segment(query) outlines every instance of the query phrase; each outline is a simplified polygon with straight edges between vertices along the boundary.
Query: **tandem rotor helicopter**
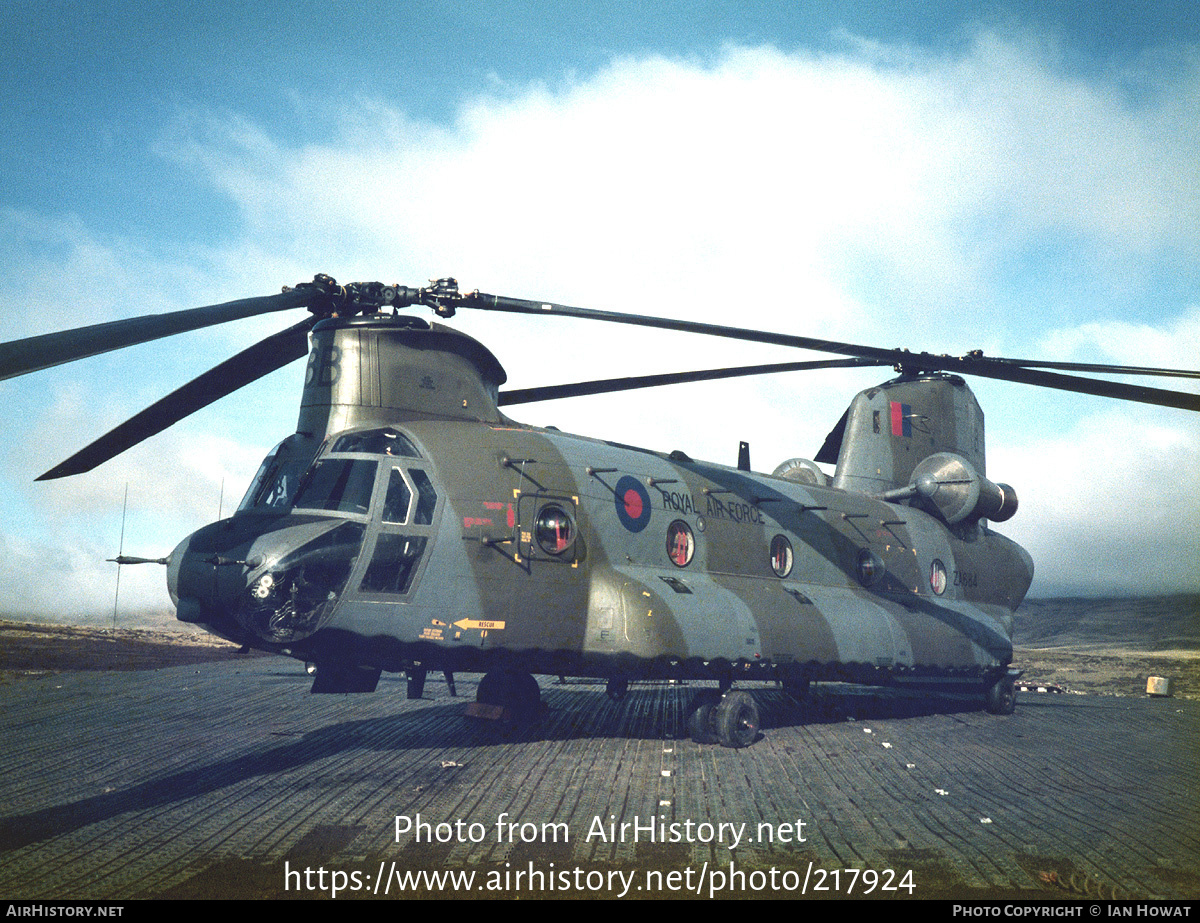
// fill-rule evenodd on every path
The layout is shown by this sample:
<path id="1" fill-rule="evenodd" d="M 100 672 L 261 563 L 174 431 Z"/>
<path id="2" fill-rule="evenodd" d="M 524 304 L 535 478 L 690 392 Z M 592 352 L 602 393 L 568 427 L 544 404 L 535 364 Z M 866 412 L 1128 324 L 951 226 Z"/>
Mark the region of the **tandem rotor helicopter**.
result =
<path id="1" fill-rule="evenodd" d="M 0 345 L 0 379 L 248 316 L 306 307 L 311 316 L 211 369 L 43 475 L 42 480 L 85 472 L 218 399 L 308 354 L 298 427 L 268 454 L 233 516 L 198 530 L 163 560 L 178 618 L 236 643 L 317 664 L 313 693 L 373 692 L 383 671 L 407 673 L 409 695 L 420 696 L 426 670 L 483 672 L 471 713 L 487 718 L 532 712 L 541 699 L 534 673 L 599 678 L 619 698 L 633 679 L 672 678 L 714 682 L 693 702 L 687 727 L 695 741 L 743 748 L 754 741 L 760 724 L 755 700 L 733 684 L 768 680 L 801 695 L 813 680 L 977 691 L 995 714 L 1013 711 L 1012 619 L 1031 583 L 1034 563 L 1024 549 L 991 529 L 1018 509 L 1015 491 L 986 477 L 983 412 L 961 376 L 972 375 L 1198 411 L 1200 396 L 1097 379 L 1067 372 L 1200 378 L 1197 371 L 914 353 L 696 322 L 591 310 L 459 290 L 452 278 L 418 288 L 371 283 L 343 285 L 321 276 L 280 294 L 54 333 Z M 813 460 L 791 459 L 769 475 L 752 472 L 745 443 L 735 468 L 520 424 L 500 409 L 525 402 L 770 372 L 851 366 L 893 366 L 899 376 L 857 394 Z M 427 306 L 443 319 L 465 309 L 585 318 L 827 352 L 840 358 L 588 382 L 502 392 L 506 372 L 485 345 L 450 327 L 399 313 L 409 306 Z M 815 463 L 837 464 L 832 478 Z"/>

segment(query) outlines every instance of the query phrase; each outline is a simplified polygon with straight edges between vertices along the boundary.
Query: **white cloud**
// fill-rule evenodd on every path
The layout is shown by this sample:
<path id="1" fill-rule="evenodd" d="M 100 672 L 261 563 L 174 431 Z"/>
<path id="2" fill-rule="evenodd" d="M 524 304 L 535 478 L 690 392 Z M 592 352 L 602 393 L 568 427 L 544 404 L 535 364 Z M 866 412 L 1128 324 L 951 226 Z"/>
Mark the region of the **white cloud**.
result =
<path id="1" fill-rule="evenodd" d="M 118 584 L 117 566 L 105 559 L 117 556 L 117 547 L 106 547 L 98 535 L 94 541 L 77 534 L 58 535 L 51 543 L 0 533 L 0 554 L 4 556 L 6 578 L 0 586 L 0 614 L 6 617 L 25 616 L 37 619 L 52 617 L 75 621 L 84 619 L 111 618 L 116 605 L 119 624 L 124 624 L 130 614 L 170 609 L 170 600 L 165 585 L 164 568 L 155 564 L 122 568 Z"/>
<path id="2" fill-rule="evenodd" d="M 1192 306 L 1175 318 L 1168 318 L 1156 325 L 1115 320 L 1091 322 L 1068 328 L 1051 329 L 1042 336 L 1039 346 L 1040 353 L 1047 358 L 1071 361 L 1091 361 L 1162 368 L 1200 370 L 1200 353 L 1196 350 L 1200 340 L 1200 306 Z"/>
<path id="3" fill-rule="evenodd" d="M 765 280 L 754 295 L 760 308 L 763 289 L 793 292 L 788 301 L 807 305 L 806 320 L 828 330 L 847 329 L 833 314 L 872 291 L 904 314 L 919 307 L 929 319 L 984 322 L 999 285 L 999 259 L 1043 245 L 1046 234 L 1070 237 L 1084 251 L 1074 257 L 1098 267 L 1113 246 L 1139 254 L 1167 247 L 1197 254 L 1193 228 L 1200 225 L 1200 143 L 1191 127 L 1200 119 L 1197 68 L 1184 69 L 1135 100 L 1120 85 L 1070 77 L 1044 41 L 982 32 L 961 57 L 913 52 L 817 54 L 732 46 L 710 61 L 622 58 L 591 78 L 474 98 L 450 127 L 415 123 L 383 101 L 356 101 L 342 116 L 330 141 L 292 145 L 232 116 L 196 117 L 169 148 L 204 171 L 243 210 L 248 240 L 338 268 L 426 273 L 447 265 L 461 274 L 565 299 L 601 291 L 617 279 L 640 308 L 684 298 L 711 315 L 725 308 L 721 294 L 746 280 Z"/>
<path id="4" fill-rule="evenodd" d="M 1200 538 L 1194 526 L 1200 521 L 1200 492 L 1196 488 L 1200 459 L 1200 431 L 1163 425 L 1134 410 L 1122 408 L 1090 416 L 1062 434 L 993 452 L 994 469 L 1015 485 L 1022 505 L 1016 517 L 1001 529 L 1023 544 L 1040 564 L 1037 592 L 1082 595 L 1107 592 L 1141 594 L 1154 587 L 1195 587 L 1196 562 L 1200 560 Z"/>
<path id="5" fill-rule="evenodd" d="M 184 171 L 198 171 L 237 207 L 241 223 L 211 248 L 165 238 L 152 246 L 98 235 L 84 218 L 49 219 L 7 211 L 8 267 L 26 260 L 18 292 L 41 312 L 66 314 L 53 285 L 83 278 L 88 297 L 72 306 L 88 320 L 267 293 L 320 272 L 418 285 L 431 275 L 454 271 L 465 285 L 503 294 L 941 352 L 1108 357 L 1137 364 L 1193 365 L 1198 316 L 1169 298 L 1126 319 L 1128 293 L 1153 291 L 1166 268 L 1194 273 L 1200 210 L 1200 69 L 1187 61 L 1130 92 L 1119 81 L 1073 76 L 1047 43 L 1019 35 L 981 33 L 962 52 L 937 54 L 861 43 L 827 54 L 731 46 L 707 59 L 627 57 L 588 77 L 490 90 L 465 102 L 450 125 L 420 123 L 386 100 L 299 102 L 331 127 L 322 141 L 295 141 L 232 113 L 193 112 L 163 138 L 160 149 Z M 1106 463 L 1091 399 L 1010 396 L 985 383 L 978 388 L 988 416 L 997 477 L 1014 483 L 1024 503 L 1014 525 L 1035 546 L 1043 575 L 1100 534 L 1115 555 L 1122 521 L 1136 508 L 1138 547 L 1151 551 L 1179 543 L 1180 524 L 1197 522 L 1196 505 L 1169 491 L 1144 504 L 1166 478 L 1185 479 L 1197 445 L 1195 421 L 1151 410 L 1125 418 L 1124 454 Z M 768 470 L 788 455 L 813 455 L 855 391 L 887 376 L 885 371 L 857 371 L 728 383 L 518 408 L 520 420 L 732 462 L 738 438 L 753 441 L 755 467 Z M 61 522 L 102 507 L 108 481 L 144 485 L 163 514 L 153 533 L 182 535 L 207 520 L 220 477 L 243 482 L 263 451 L 291 429 L 298 394 L 267 382 L 167 434 L 49 500 Z M 508 368 L 512 386 L 813 356 L 675 334 L 462 312 L 452 323 L 485 341 Z M 8 431 L 68 454 L 126 413 L 113 395 L 88 379 L 73 409 L 38 403 L 24 385 L 13 386 L 29 415 L 7 419 Z M 176 376 L 158 395 L 205 367 L 213 340 L 201 337 L 179 350 Z M 213 336 L 229 355 L 233 344 L 283 326 L 270 317 Z M 1093 306 L 1085 323 L 1067 328 L 1044 307 L 1057 299 Z M 1157 425 L 1183 440 L 1158 454 L 1136 456 L 1129 445 L 1153 445 Z M 1164 582 L 1196 583 L 1190 571 L 1157 568 Z M 1054 459 L 1052 482 L 1031 461 Z M 47 390 L 57 395 L 70 379 L 59 378 Z M 1057 571 L 1069 582 L 1078 562 Z"/>

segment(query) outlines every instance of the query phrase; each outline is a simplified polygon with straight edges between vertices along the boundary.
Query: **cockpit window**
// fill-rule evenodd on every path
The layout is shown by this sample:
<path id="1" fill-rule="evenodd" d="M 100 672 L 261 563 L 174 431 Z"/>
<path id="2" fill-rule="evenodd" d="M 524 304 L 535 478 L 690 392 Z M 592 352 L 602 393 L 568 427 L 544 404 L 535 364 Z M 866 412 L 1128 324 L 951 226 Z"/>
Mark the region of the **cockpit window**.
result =
<path id="1" fill-rule="evenodd" d="M 360 585 L 360 591 L 364 593 L 405 594 L 411 589 L 416 570 L 427 543 L 427 538 L 422 536 L 415 537 L 389 533 L 379 535 L 372 560 Z"/>
<path id="2" fill-rule="evenodd" d="M 413 523 L 419 525 L 427 525 L 432 523 L 437 501 L 437 493 L 430 480 L 424 471 L 414 468 L 409 471 L 417 490 L 418 498 Z"/>
<path id="3" fill-rule="evenodd" d="M 383 522 L 391 524 L 403 524 L 406 520 L 411 497 L 411 492 L 398 468 L 392 468 L 390 476 L 381 517 Z"/>
<path id="4" fill-rule="evenodd" d="M 295 499 L 294 506 L 298 509 L 313 509 L 361 514 L 368 513 L 375 479 L 376 463 L 372 461 L 348 459 L 324 459 L 313 465 Z"/>
<path id="5" fill-rule="evenodd" d="M 265 458 L 238 509 L 242 511 L 251 509 L 272 510 L 283 510 L 289 505 L 305 471 L 310 454 L 300 450 L 296 436 L 284 440 Z"/>
<path id="6" fill-rule="evenodd" d="M 381 454 L 397 457 L 420 458 L 420 454 L 408 438 L 391 427 L 345 434 L 337 438 L 331 450 L 332 453 L 360 453 Z"/>

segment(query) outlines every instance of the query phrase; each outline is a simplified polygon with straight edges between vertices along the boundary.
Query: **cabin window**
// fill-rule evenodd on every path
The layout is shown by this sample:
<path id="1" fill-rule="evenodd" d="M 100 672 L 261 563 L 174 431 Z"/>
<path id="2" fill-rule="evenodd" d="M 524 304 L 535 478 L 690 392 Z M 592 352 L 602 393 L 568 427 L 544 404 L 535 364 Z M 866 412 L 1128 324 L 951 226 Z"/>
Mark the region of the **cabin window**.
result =
<path id="1" fill-rule="evenodd" d="M 346 459 L 326 459 L 316 463 L 310 470 L 295 499 L 294 507 L 298 509 L 313 509 L 365 515 L 369 510 L 377 465 L 371 461 Z"/>
<path id="2" fill-rule="evenodd" d="M 788 577 L 792 569 L 794 558 L 793 548 L 789 540 L 784 535 L 776 535 L 771 542 L 770 551 L 770 561 L 773 572 L 780 578 Z"/>
<path id="3" fill-rule="evenodd" d="M 689 526 L 681 520 L 674 520 L 668 528 L 666 545 L 668 556 L 674 565 L 684 567 L 690 563 L 694 554 L 695 546 L 694 536 Z"/>
<path id="4" fill-rule="evenodd" d="M 558 556 L 570 549 L 575 539 L 575 531 L 573 522 L 565 510 L 553 503 L 541 508 L 535 524 L 535 536 L 540 547 L 549 554 Z"/>
<path id="5" fill-rule="evenodd" d="M 860 583 L 865 587 L 870 587 L 879 582 L 885 572 L 885 567 L 881 559 L 874 553 L 868 549 L 863 549 L 858 556 L 857 571 Z"/>
<path id="6" fill-rule="evenodd" d="M 931 564 L 930 573 L 930 586 L 936 595 L 943 595 L 947 586 L 947 572 L 944 563 L 939 559 L 934 559 Z"/>

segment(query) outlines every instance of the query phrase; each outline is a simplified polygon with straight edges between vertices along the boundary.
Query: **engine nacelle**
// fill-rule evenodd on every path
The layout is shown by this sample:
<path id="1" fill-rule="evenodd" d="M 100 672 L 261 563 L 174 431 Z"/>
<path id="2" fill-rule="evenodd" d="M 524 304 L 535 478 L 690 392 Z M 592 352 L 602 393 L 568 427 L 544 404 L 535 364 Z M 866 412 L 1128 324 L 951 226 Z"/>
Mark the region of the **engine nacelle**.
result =
<path id="1" fill-rule="evenodd" d="M 773 476 L 801 484 L 809 484 L 822 487 L 828 487 L 832 479 L 813 461 L 802 458 L 792 458 L 783 462 L 772 472 Z"/>
<path id="2" fill-rule="evenodd" d="M 914 469 L 909 491 L 924 500 L 950 525 L 985 518 L 995 522 L 1002 522 L 1011 518 L 1017 510 L 1018 502 L 1015 490 L 1010 485 L 994 483 L 979 474 L 966 458 L 952 453 L 935 453 L 922 460 Z"/>

